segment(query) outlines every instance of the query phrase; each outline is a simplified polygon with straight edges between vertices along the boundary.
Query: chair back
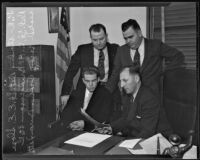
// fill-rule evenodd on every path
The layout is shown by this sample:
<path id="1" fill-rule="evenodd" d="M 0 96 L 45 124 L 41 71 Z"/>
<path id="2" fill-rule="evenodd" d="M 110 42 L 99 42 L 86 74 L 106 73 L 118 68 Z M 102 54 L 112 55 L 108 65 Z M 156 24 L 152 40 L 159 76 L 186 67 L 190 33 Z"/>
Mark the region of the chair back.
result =
<path id="1" fill-rule="evenodd" d="M 197 122 L 198 117 L 197 104 L 197 82 L 196 71 L 183 68 L 167 71 L 164 73 L 163 80 L 163 104 L 166 114 L 168 120 L 175 134 L 178 134 L 182 139 L 184 141 L 188 139 L 188 136 L 189 130 L 195 129 L 195 133 L 193 139 L 193 144 L 197 144 L 198 129 L 197 126 L 198 120 Z"/>

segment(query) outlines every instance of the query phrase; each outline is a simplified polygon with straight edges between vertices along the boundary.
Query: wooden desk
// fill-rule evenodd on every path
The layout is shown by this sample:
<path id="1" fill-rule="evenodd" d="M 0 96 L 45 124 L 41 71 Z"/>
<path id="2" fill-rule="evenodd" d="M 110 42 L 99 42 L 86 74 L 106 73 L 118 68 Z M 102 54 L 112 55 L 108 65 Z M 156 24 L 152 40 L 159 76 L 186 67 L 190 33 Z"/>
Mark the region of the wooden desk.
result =
<path id="1" fill-rule="evenodd" d="M 36 148 L 35 153 L 30 153 L 33 155 L 71 155 L 90 156 L 94 156 L 96 155 L 106 157 L 110 157 L 115 158 L 112 156 L 122 157 L 126 157 L 126 158 L 130 156 L 131 158 L 148 157 L 153 157 L 155 158 L 162 157 L 164 156 L 152 155 L 132 155 L 126 148 L 120 147 L 119 148 L 118 144 L 125 139 L 124 137 L 114 136 L 111 137 L 102 142 L 95 146 L 91 148 L 73 145 L 63 143 L 65 141 L 81 134 L 85 132 L 75 131 L 71 131 L 66 134 L 49 142 L 46 144 L 38 148 Z M 73 153 L 72 151 L 73 149 Z"/>

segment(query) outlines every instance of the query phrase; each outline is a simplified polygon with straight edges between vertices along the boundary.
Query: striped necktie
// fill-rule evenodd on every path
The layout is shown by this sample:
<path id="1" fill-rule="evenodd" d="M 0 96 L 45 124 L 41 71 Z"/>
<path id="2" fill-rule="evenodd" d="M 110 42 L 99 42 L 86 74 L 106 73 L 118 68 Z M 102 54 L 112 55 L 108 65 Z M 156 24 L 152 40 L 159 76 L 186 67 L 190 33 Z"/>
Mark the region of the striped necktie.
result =
<path id="1" fill-rule="evenodd" d="M 135 54 L 133 64 L 134 66 L 140 68 L 140 55 L 138 51 L 138 49 L 137 47 Z"/>
<path id="2" fill-rule="evenodd" d="M 105 71 L 104 62 L 105 58 L 104 54 L 102 50 L 100 50 L 99 55 L 99 61 L 98 66 L 100 74 L 100 80 L 102 80 L 103 79 L 105 75 Z"/>

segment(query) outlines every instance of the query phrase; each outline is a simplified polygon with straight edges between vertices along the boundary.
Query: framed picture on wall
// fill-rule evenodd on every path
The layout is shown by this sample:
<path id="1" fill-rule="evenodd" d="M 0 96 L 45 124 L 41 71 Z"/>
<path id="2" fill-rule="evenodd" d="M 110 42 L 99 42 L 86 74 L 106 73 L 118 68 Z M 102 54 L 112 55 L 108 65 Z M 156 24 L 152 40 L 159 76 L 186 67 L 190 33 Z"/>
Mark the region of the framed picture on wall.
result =
<path id="1" fill-rule="evenodd" d="M 48 17 L 48 29 L 49 33 L 57 33 L 59 28 L 59 8 L 57 7 L 47 7 Z"/>

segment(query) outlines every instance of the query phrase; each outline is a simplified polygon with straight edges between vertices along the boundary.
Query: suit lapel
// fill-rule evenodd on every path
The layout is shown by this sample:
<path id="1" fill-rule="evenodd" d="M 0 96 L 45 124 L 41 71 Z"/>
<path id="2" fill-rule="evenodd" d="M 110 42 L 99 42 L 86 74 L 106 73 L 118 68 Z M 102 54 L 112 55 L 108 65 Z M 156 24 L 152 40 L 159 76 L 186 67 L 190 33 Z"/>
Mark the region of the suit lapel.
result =
<path id="1" fill-rule="evenodd" d="M 124 51 L 123 56 L 127 56 L 125 57 L 124 57 L 126 60 L 127 64 L 133 64 L 133 59 L 132 61 L 131 52 L 130 54 L 131 50 L 130 48 L 126 43 L 125 47 L 126 46 L 124 49 Z M 127 55 L 126 54 L 127 52 Z"/>
<path id="2" fill-rule="evenodd" d="M 95 102 L 96 101 L 95 98 L 96 93 L 99 87 L 99 84 L 94 91 L 90 100 L 88 104 L 88 106 L 86 110 L 88 113 L 90 109 L 91 110 L 93 108 L 91 108 Z"/>
<path id="3" fill-rule="evenodd" d="M 113 67 L 114 56 L 112 48 L 110 44 L 111 43 L 107 43 L 108 59 L 109 63 L 109 75 L 111 75 L 112 69 L 113 68 L 112 65 Z"/>
<path id="4" fill-rule="evenodd" d="M 143 63 L 140 69 L 140 72 L 142 72 L 147 64 L 149 63 L 147 63 L 149 56 L 149 46 L 148 41 L 145 37 L 144 42 L 145 47 L 144 50 L 144 58 Z"/>
<path id="5" fill-rule="evenodd" d="M 130 107 L 128 113 L 127 120 L 130 120 L 136 117 L 138 113 L 138 112 L 140 109 L 140 105 L 138 103 L 138 99 L 140 99 L 141 92 L 142 88 L 141 87 L 143 86 L 140 86 L 140 87 L 136 96 L 134 102 L 130 102 Z"/>
<path id="6" fill-rule="evenodd" d="M 84 99 L 85 98 L 85 89 L 87 88 L 84 86 L 83 88 L 79 89 L 79 91 L 76 93 L 80 95 L 78 96 L 79 98 L 77 99 L 79 101 L 79 104 L 80 104 L 80 108 L 82 108 L 83 107 Z M 79 100 L 78 99 L 79 99 Z"/>
<path id="7" fill-rule="evenodd" d="M 128 120 L 134 119 L 132 118 L 135 117 L 136 113 L 136 107 L 137 109 L 136 100 L 134 102 L 130 102 L 129 104 L 131 106 L 129 106 L 127 119 Z"/>
<path id="8" fill-rule="evenodd" d="M 89 46 L 89 48 L 86 53 L 88 56 L 85 57 L 88 59 L 87 62 L 89 66 L 94 65 L 94 51 L 92 43 L 90 43 Z"/>

